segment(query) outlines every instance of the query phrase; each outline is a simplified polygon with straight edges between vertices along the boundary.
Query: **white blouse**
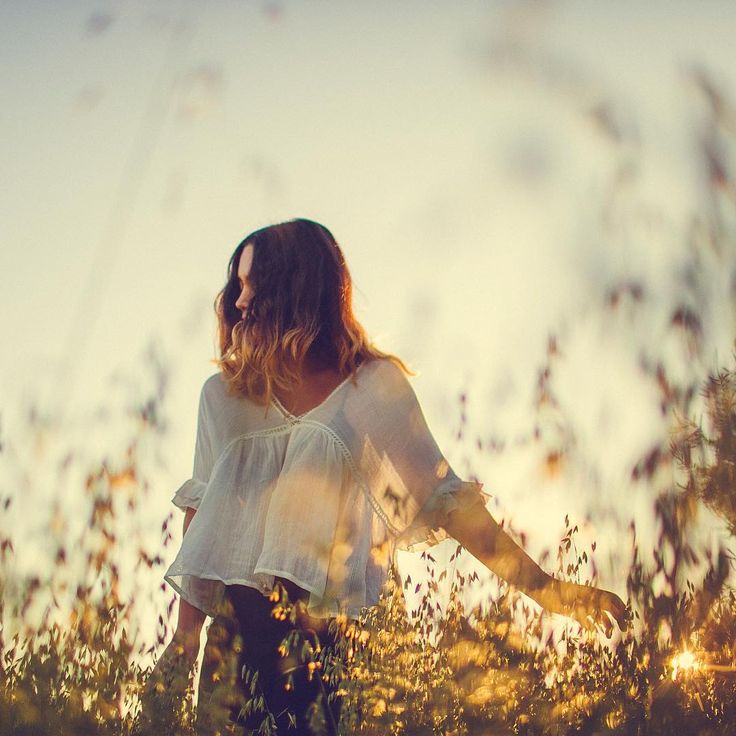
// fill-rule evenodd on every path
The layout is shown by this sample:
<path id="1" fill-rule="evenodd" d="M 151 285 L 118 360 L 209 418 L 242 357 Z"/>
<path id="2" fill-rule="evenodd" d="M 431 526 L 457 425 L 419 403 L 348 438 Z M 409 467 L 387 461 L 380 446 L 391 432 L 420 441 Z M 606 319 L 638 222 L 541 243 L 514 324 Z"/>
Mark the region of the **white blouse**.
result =
<path id="1" fill-rule="evenodd" d="M 388 358 L 365 361 L 319 405 L 297 417 L 288 412 L 275 397 L 267 408 L 246 398 L 229 396 L 221 372 L 206 379 L 200 394 L 193 476 L 179 488 L 171 502 L 183 509 L 196 509 L 179 551 L 163 578 L 187 601 L 213 617 L 221 610 L 226 585 L 236 584 L 252 586 L 268 596 L 276 575 L 288 579 L 311 593 L 306 607 L 310 615 L 323 618 L 343 613 L 357 621 L 364 607 L 376 604 L 397 550 L 422 550 L 448 538 L 443 526 L 451 509 L 489 498 L 479 483 L 460 480 L 442 455 L 428 427 L 412 387 L 403 372 Z"/>

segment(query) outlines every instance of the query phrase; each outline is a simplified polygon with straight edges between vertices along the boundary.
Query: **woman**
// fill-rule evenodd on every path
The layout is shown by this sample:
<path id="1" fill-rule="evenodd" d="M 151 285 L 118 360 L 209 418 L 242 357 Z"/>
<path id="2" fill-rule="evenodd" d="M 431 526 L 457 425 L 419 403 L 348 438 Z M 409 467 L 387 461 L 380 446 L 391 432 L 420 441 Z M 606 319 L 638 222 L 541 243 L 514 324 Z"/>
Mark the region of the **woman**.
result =
<path id="1" fill-rule="evenodd" d="M 357 621 L 363 608 L 375 604 L 399 549 L 420 550 L 452 536 L 490 569 L 550 611 L 568 615 L 585 624 L 592 620 L 612 629 L 606 610 L 625 628 L 626 608 L 614 593 L 550 578 L 499 526 L 486 509 L 482 484 L 460 480 L 448 464 L 431 435 L 406 374 L 412 375 L 400 359 L 373 346 L 352 313 L 351 279 L 340 248 L 327 228 L 313 221 L 298 219 L 259 229 L 242 240 L 230 259 L 227 283 L 215 302 L 219 323 L 219 372 L 206 380 L 201 392 L 193 476 L 176 493 L 173 502 L 185 511 L 183 545 L 164 578 L 181 594 L 177 631 L 154 672 L 157 678 L 175 666 L 186 674 L 198 655 L 201 627 L 208 613 L 219 623 L 237 617 L 243 642 L 239 665 L 261 673 L 260 683 L 267 707 L 285 726 L 283 707 L 295 709 L 297 733 L 307 733 L 305 687 L 285 690 L 290 683 L 277 648 L 291 624 L 275 625 L 271 610 L 275 591 L 285 587 L 290 599 L 302 601 L 297 625 L 330 644 L 329 622 L 339 616 Z M 318 678 L 308 678 L 314 691 L 328 692 Z M 339 715 L 339 704 L 324 715 L 333 725 Z M 202 685 L 210 685 L 207 655 Z M 237 627 L 231 626 L 223 638 L 232 642 Z M 252 715 L 245 725 L 258 727 Z"/>

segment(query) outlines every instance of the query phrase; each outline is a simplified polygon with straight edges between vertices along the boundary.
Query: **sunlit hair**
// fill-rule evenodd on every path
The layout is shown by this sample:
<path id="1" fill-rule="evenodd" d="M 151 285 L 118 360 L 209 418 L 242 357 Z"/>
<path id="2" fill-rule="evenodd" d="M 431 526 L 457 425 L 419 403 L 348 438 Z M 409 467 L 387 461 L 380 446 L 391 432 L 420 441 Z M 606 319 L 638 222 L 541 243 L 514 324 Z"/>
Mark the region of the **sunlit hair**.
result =
<path id="1" fill-rule="evenodd" d="M 227 282 L 216 298 L 214 305 L 218 320 L 219 358 L 214 361 L 223 373 L 230 393 L 247 397 L 261 405 L 268 406 L 274 389 L 288 391 L 298 380 L 306 354 L 321 356 L 342 374 L 349 373 L 355 385 L 354 371 L 362 362 L 378 358 L 389 358 L 408 375 L 415 375 L 397 356 L 383 352 L 374 346 L 352 312 L 352 281 L 341 250 L 330 231 L 320 224 L 306 219 L 294 219 L 259 229 L 248 235 L 236 248 L 229 261 Z M 243 249 L 250 243 L 253 247 L 253 257 L 248 278 L 253 292 L 243 317 L 235 305 L 241 291 L 237 273 Z"/>

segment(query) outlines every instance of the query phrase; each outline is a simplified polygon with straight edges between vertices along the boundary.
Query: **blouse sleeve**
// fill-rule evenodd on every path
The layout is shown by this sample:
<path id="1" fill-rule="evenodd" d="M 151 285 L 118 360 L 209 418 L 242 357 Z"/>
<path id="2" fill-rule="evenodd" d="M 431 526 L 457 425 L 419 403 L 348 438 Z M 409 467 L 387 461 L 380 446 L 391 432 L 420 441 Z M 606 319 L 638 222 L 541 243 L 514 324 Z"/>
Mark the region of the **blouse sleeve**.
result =
<path id="1" fill-rule="evenodd" d="M 389 379 L 382 386 L 380 432 L 374 433 L 373 444 L 381 466 L 381 481 L 374 489 L 374 496 L 396 536 L 396 548 L 414 551 L 425 549 L 449 537 L 445 529 L 449 512 L 457 508 L 486 502 L 491 496 L 482 490 L 483 483 L 460 479 L 450 466 L 433 437 L 413 388 L 403 372 L 396 366 L 392 366 Z"/>
<path id="2" fill-rule="evenodd" d="M 213 455 L 205 395 L 204 385 L 200 393 L 197 424 L 197 429 L 192 477 L 184 482 L 178 489 L 172 499 L 172 503 L 183 510 L 190 508 L 197 509 L 206 488 L 211 472 L 213 464 Z"/>

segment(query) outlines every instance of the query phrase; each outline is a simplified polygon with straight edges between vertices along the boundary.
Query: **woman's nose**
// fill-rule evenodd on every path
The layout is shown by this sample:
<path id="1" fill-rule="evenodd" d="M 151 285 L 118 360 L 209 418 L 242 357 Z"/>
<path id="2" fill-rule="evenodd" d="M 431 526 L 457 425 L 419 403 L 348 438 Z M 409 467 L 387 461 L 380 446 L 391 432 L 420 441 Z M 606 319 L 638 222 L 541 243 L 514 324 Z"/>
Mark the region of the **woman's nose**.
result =
<path id="1" fill-rule="evenodd" d="M 236 308 L 241 310 L 245 309 L 247 305 L 250 298 L 250 295 L 246 287 L 241 292 L 236 302 Z"/>

